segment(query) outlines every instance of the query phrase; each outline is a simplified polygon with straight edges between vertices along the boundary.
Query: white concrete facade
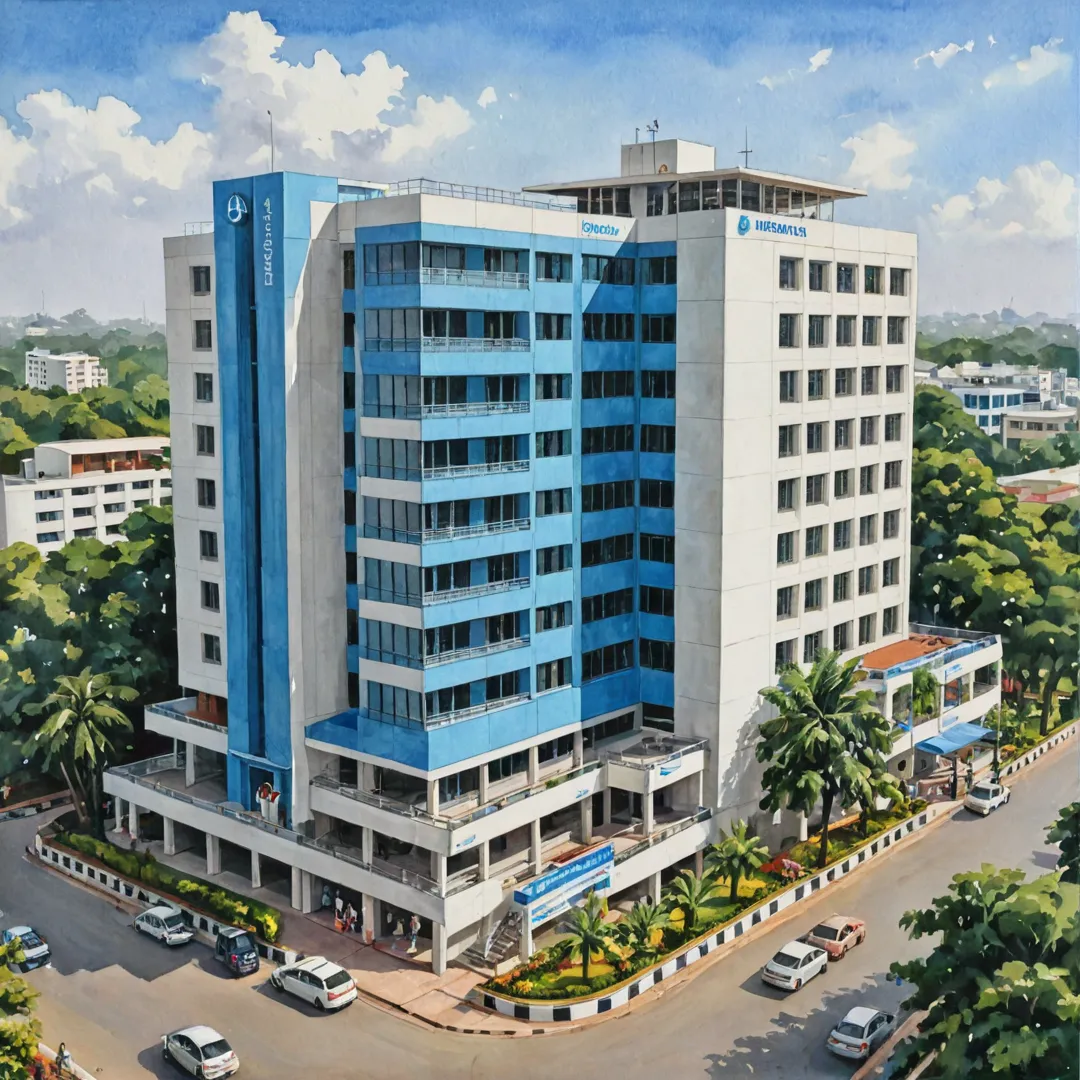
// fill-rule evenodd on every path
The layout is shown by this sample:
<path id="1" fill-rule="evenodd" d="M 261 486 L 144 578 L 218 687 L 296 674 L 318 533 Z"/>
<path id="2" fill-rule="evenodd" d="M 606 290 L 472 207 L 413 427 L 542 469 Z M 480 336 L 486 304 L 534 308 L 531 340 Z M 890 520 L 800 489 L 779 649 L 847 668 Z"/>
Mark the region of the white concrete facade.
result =
<path id="1" fill-rule="evenodd" d="M 48 349 L 35 349 L 25 352 L 25 382 L 30 389 L 47 390 L 58 385 L 69 393 L 77 393 L 83 390 L 108 385 L 107 371 L 101 364 L 99 358 L 83 352 L 52 354 Z"/>

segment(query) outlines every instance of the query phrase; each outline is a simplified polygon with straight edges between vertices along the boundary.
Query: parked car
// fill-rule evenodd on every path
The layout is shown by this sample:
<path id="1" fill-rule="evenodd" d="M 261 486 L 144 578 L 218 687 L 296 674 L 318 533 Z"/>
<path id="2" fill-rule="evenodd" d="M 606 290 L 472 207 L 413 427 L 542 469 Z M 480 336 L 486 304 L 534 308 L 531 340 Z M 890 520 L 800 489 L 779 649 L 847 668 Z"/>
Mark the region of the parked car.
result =
<path id="1" fill-rule="evenodd" d="M 225 964 L 228 971 L 237 977 L 242 977 L 259 970 L 259 957 L 255 940 L 249 932 L 235 927 L 224 927 L 219 929 L 216 940 L 214 956 L 216 960 Z"/>
<path id="2" fill-rule="evenodd" d="M 194 930 L 184 919 L 182 913 L 177 909 L 168 905 L 160 905 L 150 908 L 136 917 L 133 924 L 137 931 L 153 938 L 161 943 L 171 947 L 188 943 L 194 938 Z"/>
<path id="3" fill-rule="evenodd" d="M 798 941 L 790 941 L 762 969 L 762 979 L 770 985 L 787 990 L 798 990 L 810 979 L 826 970 L 829 960 L 829 955 L 824 949 Z"/>
<path id="4" fill-rule="evenodd" d="M 824 949 L 832 960 L 838 960 L 844 957 L 849 950 L 863 941 L 866 935 L 866 929 L 864 921 L 850 917 L 834 914 L 815 926 L 806 937 L 806 943 Z"/>
<path id="5" fill-rule="evenodd" d="M 3 940 L 5 944 L 9 944 L 18 939 L 20 949 L 24 955 L 24 961 L 19 965 L 24 972 L 48 965 L 51 960 L 51 950 L 45 938 L 30 927 L 25 925 L 21 925 L 6 929 L 3 933 Z"/>
<path id="6" fill-rule="evenodd" d="M 216 1080 L 236 1073 L 241 1063 L 226 1039 L 211 1027 L 200 1025 L 190 1027 L 162 1036 L 163 1057 L 201 1080 Z"/>
<path id="7" fill-rule="evenodd" d="M 859 1006 L 851 1009 L 831 1033 L 827 1041 L 827 1048 L 836 1055 L 850 1059 L 863 1060 L 884 1043 L 895 1028 L 896 1016 L 869 1007 Z"/>
<path id="8" fill-rule="evenodd" d="M 990 782 L 979 782 L 966 795 L 964 799 L 965 808 L 985 816 L 1000 806 L 1007 804 L 1011 795 L 1010 790 L 1003 785 Z"/>
<path id="9" fill-rule="evenodd" d="M 313 1005 L 319 1010 L 338 1009 L 351 1003 L 357 996 L 355 984 L 346 970 L 320 956 L 314 956 L 300 960 L 293 964 L 280 966 L 270 978 L 270 983 L 276 990 L 289 992 Z"/>

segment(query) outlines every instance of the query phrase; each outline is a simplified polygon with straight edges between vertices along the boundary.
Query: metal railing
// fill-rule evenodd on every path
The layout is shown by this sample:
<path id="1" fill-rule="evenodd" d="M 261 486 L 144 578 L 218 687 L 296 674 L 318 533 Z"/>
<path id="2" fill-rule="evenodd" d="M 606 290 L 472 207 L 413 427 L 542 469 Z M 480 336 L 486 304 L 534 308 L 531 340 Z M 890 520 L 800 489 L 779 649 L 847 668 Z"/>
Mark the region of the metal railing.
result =
<path id="1" fill-rule="evenodd" d="M 496 654 L 518 648 L 529 644 L 530 638 L 525 636 L 446 652 L 426 655 L 424 659 L 424 667 L 428 668 L 443 665 L 449 663 Z"/>
<path id="2" fill-rule="evenodd" d="M 634 769 L 647 770 L 661 766 L 667 762 L 679 759 L 683 756 L 707 748 L 708 739 L 689 740 L 682 746 L 672 745 L 672 739 L 658 740 L 655 749 L 649 747 L 643 748 L 640 754 L 632 753 L 632 748 L 607 751 L 604 755 L 608 761 Z"/>
<path id="3" fill-rule="evenodd" d="M 197 222 L 186 222 L 184 225 L 184 236 L 192 236 L 208 234 L 214 232 L 214 226 L 212 221 L 199 221 Z"/>
<path id="4" fill-rule="evenodd" d="M 923 635 L 958 639 L 962 641 L 973 641 L 982 642 L 986 645 L 992 644 L 997 637 L 993 633 L 976 631 L 960 628 L 944 627 L 931 624 L 911 623 L 909 627 L 909 632 Z"/>
<path id="5" fill-rule="evenodd" d="M 463 526 L 426 530 L 422 534 L 423 543 L 436 542 L 503 533 L 528 529 L 531 524 L 531 518 L 518 518 L 502 521 Z"/>
<path id="6" fill-rule="evenodd" d="M 225 721 L 220 722 L 210 721 L 193 716 L 173 706 L 182 701 L 191 701 L 191 707 L 195 707 L 196 698 L 177 699 L 173 701 L 153 704 L 145 706 L 147 711 L 210 730 L 217 731 L 223 733 L 228 729 Z"/>
<path id="7" fill-rule="evenodd" d="M 463 416 L 473 416 L 512 413 L 524 413 L 530 410 L 531 401 L 460 402 L 439 404 L 428 404 L 420 407 L 417 414 L 422 418 L 433 418 Z"/>
<path id="8" fill-rule="evenodd" d="M 530 579 L 526 577 L 519 577 L 499 581 L 482 583 L 475 585 L 435 592 L 428 592 L 423 595 L 423 606 L 445 603 L 485 595 L 503 592 L 526 587 L 530 584 Z"/>
<path id="9" fill-rule="evenodd" d="M 526 692 L 466 707 L 466 708 L 432 716 L 425 720 L 424 727 L 429 730 L 465 720 L 527 701 L 530 695 Z"/>
<path id="10" fill-rule="evenodd" d="M 511 190 L 450 183 L 422 178 L 416 178 L 389 184 L 386 189 L 385 196 L 421 194 L 456 198 L 474 201 L 513 205 L 529 208 L 577 213 L 577 200 L 565 197 L 551 196 L 546 198 Z"/>
<path id="11" fill-rule="evenodd" d="M 520 352 L 529 351 L 532 342 L 527 338 L 447 337 L 422 337 L 421 342 L 421 351 L 454 352 L 503 352 L 507 351 Z"/>
<path id="12" fill-rule="evenodd" d="M 419 270 L 421 284 L 527 289 L 529 285 L 529 273 L 482 270 L 424 267 Z"/>
<path id="13" fill-rule="evenodd" d="M 422 471 L 422 478 L 426 480 L 443 479 L 471 475 L 478 475 L 527 471 L 530 466 L 530 460 L 523 460 L 475 463 L 437 467 L 425 467 Z"/>
<path id="14" fill-rule="evenodd" d="M 614 862 L 618 864 L 634 856 L 639 854 L 681 832 L 699 822 L 711 818 L 713 813 L 712 808 L 701 808 L 690 817 L 677 822 L 656 833 L 650 835 L 631 847 L 615 855 Z"/>

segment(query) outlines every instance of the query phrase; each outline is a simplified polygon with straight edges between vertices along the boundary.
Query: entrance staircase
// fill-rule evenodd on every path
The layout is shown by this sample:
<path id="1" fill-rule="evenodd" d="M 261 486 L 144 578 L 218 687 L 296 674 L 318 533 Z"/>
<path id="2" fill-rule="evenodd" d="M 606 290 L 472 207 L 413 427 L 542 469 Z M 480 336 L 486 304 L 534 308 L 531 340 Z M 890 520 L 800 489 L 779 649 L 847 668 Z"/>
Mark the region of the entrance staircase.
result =
<path id="1" fill-rule="evenodd" d="M 521 912 L 517 910 L 509 910 L 495 926 L 485 941 L 479 940 L 465 951 L 464 957 L 473 964 L 494 970 L 511 958 L 517 956 L 520 947 L 521 931 Z"/>

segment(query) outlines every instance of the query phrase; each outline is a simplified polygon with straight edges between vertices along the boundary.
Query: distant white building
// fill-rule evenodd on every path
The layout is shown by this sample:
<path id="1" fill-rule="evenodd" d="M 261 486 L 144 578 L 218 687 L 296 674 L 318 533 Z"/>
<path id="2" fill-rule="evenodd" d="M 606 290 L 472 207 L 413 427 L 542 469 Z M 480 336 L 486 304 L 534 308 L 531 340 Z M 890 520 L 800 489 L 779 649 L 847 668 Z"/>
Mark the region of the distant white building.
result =
<path id="1" fill-rule="evenodd" d="M 98 357 L 82 352 L 53 354 L 47 349 L 31 349 L 25 355 L 26 362 L 25 377 L 26 385 L 33 389 L 46 390 L 58 385 L 71 394 L 90 388 L 108 385 L 108 376 Z"/>
<path id="2" fill-rule="evenodd" d="M 77 537 L 94 537 L 108 542 L 120 537 L 119 524 L 133 511 L 145 505 L 168 505 L 172 499 L 170 470 L 159 466 L 163 448 L 170 446 L 168 438 L 157 436 L 100 440 L 76 440 L 41 444 L 22 463 L 21 475 L 3 477 L 0 504 L 0 549 L 16 542 L 28 542 L 48 552 Z"/>

